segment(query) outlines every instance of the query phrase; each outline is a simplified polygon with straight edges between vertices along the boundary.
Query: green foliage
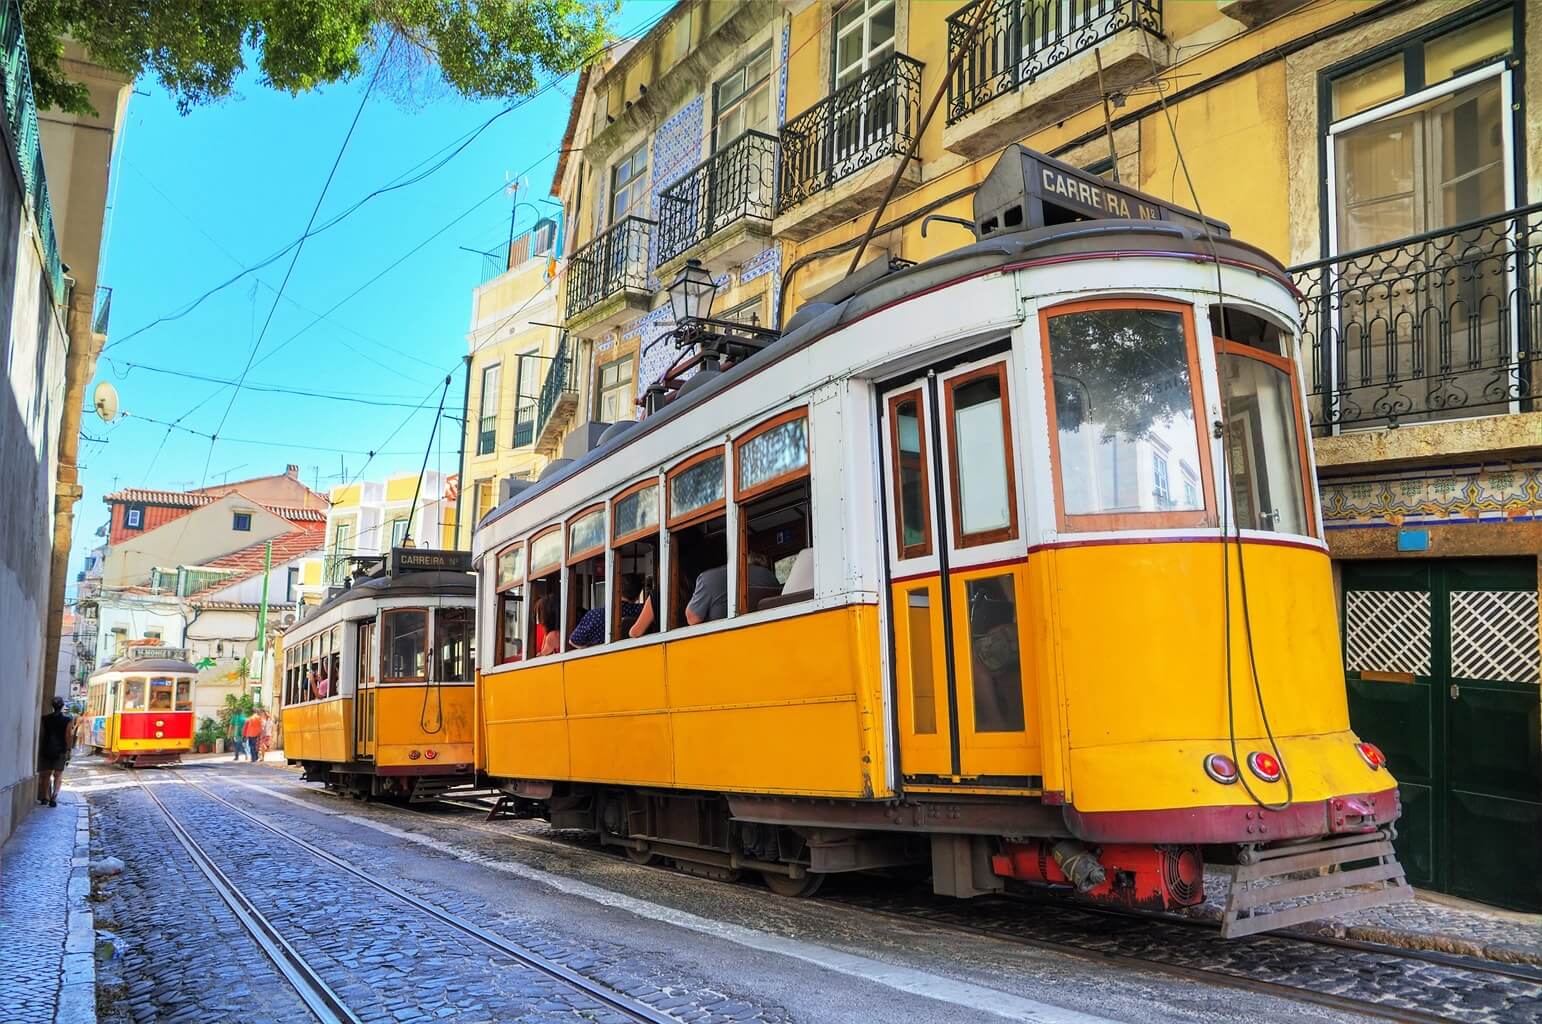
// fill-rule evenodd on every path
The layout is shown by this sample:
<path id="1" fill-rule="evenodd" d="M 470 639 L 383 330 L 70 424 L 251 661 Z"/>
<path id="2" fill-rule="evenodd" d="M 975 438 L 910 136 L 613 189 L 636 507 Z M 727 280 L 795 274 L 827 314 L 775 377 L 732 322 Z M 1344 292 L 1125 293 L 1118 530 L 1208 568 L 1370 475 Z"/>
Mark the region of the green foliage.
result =
<path id="1" fill-rule="evenodd" d="M 181 112 L 227 97 L 249 58 L 256 61 L 264 84 L 293 95 L 359 75 L 377 54 L 395 78 L 410 79 L 413 63 L 432 62 L 444 82 L 468 98 L 518 97 L 535 91 L 538 71 L 559 74 L 579 68 L 608 40 L 608 17 L 619 7 L 616 0 L 187 0 L 21 0 L 37 103 L 79 113 L 92 112 L 86 87 L 70 78 L 61 64 L 64 37 L 79 41 L 100 64 L 132 77 L 151 73 L 175 98 Z"/>
<path id="2" fill-rule="evenodd" d="M 238 712 L 245 716 L 249 716 L 255 712 L 256 706 L 250 694 L 227 694 L 225 698 L 225 705 L 218 711 L 221 736 L 230 730 L 233 716 Z"/>
<path id="3" fill-rule="evenodd" d="M 213 717 L 206 716 L 201 721 L 195 733 L 194 742 L 199 745 L 212 744 L 224 735 L 225 730 L 221 728 L 220 722 Z"/>

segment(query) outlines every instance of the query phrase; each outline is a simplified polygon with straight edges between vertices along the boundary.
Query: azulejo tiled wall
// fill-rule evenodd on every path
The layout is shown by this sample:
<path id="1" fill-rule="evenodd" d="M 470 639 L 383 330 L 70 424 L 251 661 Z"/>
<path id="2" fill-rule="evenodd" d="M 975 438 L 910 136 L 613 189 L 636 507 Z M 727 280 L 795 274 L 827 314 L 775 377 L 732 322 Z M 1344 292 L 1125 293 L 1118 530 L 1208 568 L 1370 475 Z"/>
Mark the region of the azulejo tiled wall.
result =
<path id="1" fill-rule="evenodd" d="M 1542 464 L 1519 464 L 1503 466 L 1464 466 L 1328 480 L 1320 482 L 1324 526 L 1332 528 L 1526 520 L 1542 518 Z"/>
<path id="2" fill-rule="evenodd" d="M 661 193 L 701 160 L 704 105 L 704 97 L 699 95 L 662 124 L 654 137 L 651 159 L 651 216 L 656 219 L 661 208 Z M 657 262 L 657 230 L 650 237 L 649 267 L 655 267 Z M 659 285 L 650 268 L 650 286 L 656 291 Z"/>

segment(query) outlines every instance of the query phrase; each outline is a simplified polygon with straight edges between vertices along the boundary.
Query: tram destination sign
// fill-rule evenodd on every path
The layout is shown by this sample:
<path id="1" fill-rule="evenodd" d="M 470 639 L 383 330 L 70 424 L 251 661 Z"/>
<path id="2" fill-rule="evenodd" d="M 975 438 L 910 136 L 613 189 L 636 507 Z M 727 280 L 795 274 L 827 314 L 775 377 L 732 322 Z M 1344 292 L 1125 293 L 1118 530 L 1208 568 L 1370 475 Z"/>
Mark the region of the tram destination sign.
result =
<path id="1" fill-rule="evenodd" d="M 396 547 L 391 549 L 388 572 L 392 577 L 414 572 L 442 571 L 447 572 L 469 572 L 472 568 L 470 552 L 458 550 L 428 549 Z"/>
<path id="2" fill-rule="evenodd" d="M 974 198 L 975 227 L 980 238 L 1045 226 L 1094 219 L 1119 219 L 1176 222 L 1208 230 L 1222 237 L 1230 234 L 1227 224 L 1177 205 L 1105 179 L 1017 144 L 1008 148 L 979 187 Z"/>

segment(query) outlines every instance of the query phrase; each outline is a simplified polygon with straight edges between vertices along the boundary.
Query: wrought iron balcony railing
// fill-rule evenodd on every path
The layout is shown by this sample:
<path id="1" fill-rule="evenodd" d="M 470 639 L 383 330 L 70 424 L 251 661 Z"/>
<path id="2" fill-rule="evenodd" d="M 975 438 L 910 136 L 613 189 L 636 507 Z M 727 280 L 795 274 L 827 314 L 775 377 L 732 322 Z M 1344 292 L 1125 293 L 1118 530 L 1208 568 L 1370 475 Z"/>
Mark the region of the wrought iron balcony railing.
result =
<path id="1" fill-rule="evenodd" d="M 481 416 L 479 422 L 478 444 L 477 451 L 478 455 L 484 455 L 492 453 L 496 446 L 496 432 L 497 418 L 495 414 Z"/>
<path id="2" fill-rule="evenodd" d="M 1541 395 L 1542 332 L 1542 205 L 1538 204 L 1293 268 L 1291 274 L 1303 298 L 1303 345 L 1311 364 L 1311 416 L 1314 433 L 1530 410 Z"/>
<path id="3" fill-rule="evenodd" d="M 550 364 L 537 402 L 534 431 L 537 436 L 541 434 L 559 403 L 565 397 L 576 396 L 576 376 L 572 371 L 573 360 L 569 338 L 565 335 L 560 342 L 557 351 Z"/>
<path id="4" fill-rule="evenodd" d="M 837 182 L 887 156 L 905 154 L 913 137 L 919 117 L 922 63 L 902 54 L 893 55 L 787 122 L 781 129 L 780 187 L 777 210 L 784 213 Z"/>
<path id="5" fill-rule="evenodd" d="M 656 265 L 667 262 L 742 218 L 753 218 L 769 222 L 775 214 L 775 202 L 778 140 L 773 136 L 750 129 L 737 137 L 664 190 L 660 195 Z"/>
<path id="6" fill-rule="evenodd" d="M 1127 28 L 1135 27 L 1159 36 L 1163 33 L 1162 0 L 975 0 L 947 18 L 950 63 L 962 48 L 964 55 L 948 84 L 948 123 L 952 125 L 990 101 L 1034 81 L 1041 74 Z M 980 17 L 984 19 L 976 33 L 975 26 Z"/>
<path id="7" fill-rule="evenodd" d="M 651 241 L 656 222 L 633 216 L 624 218 L 572 255 L 567 274 L 566 316 L 570 319 L 581 314 L 624 288 L 648 290 Z"/>
<path id="8" fill-rule="evenodd" d="M 49 278 L 53 299 L 56 304 L 65 302 L 63 269 L 45 173 L 27 42 L 24 37 L 20 0 L 0 0 L 0 97 L 3 101 L 6 124 L 21 172 L 21 186 L 27 195 L 44 255 L 44 268 Z"/>
<path id="9" fill-rule="evenodd" d="M 537 402 L 525 400 L 516 407 L 512 442 L 512 446 L 517 449 L 533 444 L 537 409 Z"/>

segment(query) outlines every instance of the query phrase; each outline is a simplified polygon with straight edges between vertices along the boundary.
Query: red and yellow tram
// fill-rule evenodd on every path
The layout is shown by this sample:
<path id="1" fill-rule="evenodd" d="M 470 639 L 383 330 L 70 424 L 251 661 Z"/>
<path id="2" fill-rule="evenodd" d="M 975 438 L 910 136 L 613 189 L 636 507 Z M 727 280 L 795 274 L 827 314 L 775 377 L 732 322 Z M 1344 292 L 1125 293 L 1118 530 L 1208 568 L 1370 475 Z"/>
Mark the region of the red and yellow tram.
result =
<path id="1" fill-rule="evenodd" d="M 195 728 L 194 715 L 197 669 L 176 650 L 146 649 L 131 652 L 89 678 L 86 714 L 89 729 L 88 744 L 110 761 L 130 767 L 175 763 L 192 748 Z"/>
<path id="2" fill-rule="evenodd" d="M 810 893 L 829 872 L 928 864 L 936 891 L 965 898 L 1023 882 L 1064 886 L 1089 899 L 1157 909 L 1201 901 L 1208 869 L 1231 876 L 1225 931 L 1240 935 L 1407 894 L 1389 841 L 1400 803 L 1384 758 L 1350 731 L 1331 578 L 1305 421 L 1296 295 L 1281 265 L 1201 216 L 1013 146 L 975 195 L 975 244 L 911 267 L 876 260 L 796 313 L 778 338 L 712 324 L 686 334 L 694 377 L 669 379 L 644 420 L 613 429 L 586 455 L 520 488 L 476 529 L 483 644 L 479 649 L 478 767 L 508 794 L 633 855 L 724 877 L 756 871 L 779 893 Z M 1340 888 L 1340 901 L 1295 902 Z"/>

